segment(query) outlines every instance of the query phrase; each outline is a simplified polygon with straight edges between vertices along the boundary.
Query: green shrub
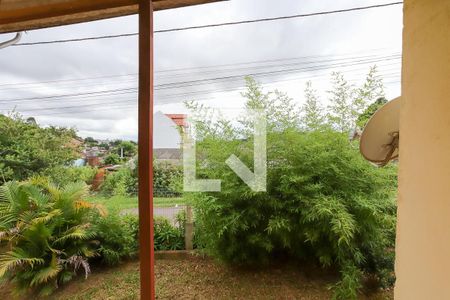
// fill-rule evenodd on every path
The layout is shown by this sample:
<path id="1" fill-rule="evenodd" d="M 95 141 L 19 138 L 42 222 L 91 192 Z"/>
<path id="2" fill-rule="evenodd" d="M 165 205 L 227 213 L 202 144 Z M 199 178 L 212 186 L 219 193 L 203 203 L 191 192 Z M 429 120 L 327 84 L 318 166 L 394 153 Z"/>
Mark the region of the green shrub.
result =
<path id="1" fill-rule="evenodd" d="M 156 217 L 154 220 L 154 250 L 180 250 L 184 249 L 184 233 L 180 227 L 176 227 L 172 225 L 168 219 L 161 217 Z"/>
<path id="2" fill-rule="evenodd" d="M 90 229 L 90 233 L 99 241 L 99 245 L 98 252 L 100 255 L 102 262 L 110 265 L 114 265 L 120 263 L 122 259 L 131 258 L 135 257 L 138 252 L 138 220 L 137 216 L 120 216 L 117 214 L 111 214 L 105 217 L 98 216 L 93 219 L 93 223 Z"/>
<path id="3" fill-rule="evenodd" d="M 117 171 L 106 174 L 105 180 L 101 186 L 101 192 L 107 196 L 118 195 L 124 195 L 122 196 L 131 195 L 137 195 L 137 189 L 138 181 L 137 176 L 134 171 L 127 167 L 123 167 Z"/>
<path id="4" fill-rule="evenodd" d="M 203 168 L 198 168 L 199 177 L 206 178 L 222 179 L 222 192 L 197 194 L 195 202 L 197 231 L 199 242 L 212 256 L 237 265 L 258 265 L 267 263 L 280 256 L 303 261 L 315 261 L 323 267 L 337 267 L 342 273 L 341 281 L 336 287 L 336 296 L 342 299 L 354 299 L 364 272 L 375 274 L 382 281 L 388 281 L 393 269 L 393 259 L 388 250 L 394 248 L 396 176 L 395 167 L 379 169 L 374 167 L 362 159 L 356 146 L 347 141 L 346 135 L 329 130 L 306 133 L 294 129 L 268 134 L 267 143 L 268 153 L 267 192 L 252 192 L 224 162 L 233 152 L 248 166 L 253 166 L 253 139 L 241 142 L 207 138 L 197 144 L 198 151 L 208 157 Z"/>
<path id="5" fill-rule="evenodd" d="M 174 164 L 169 163 L 155 162 L 153 174 L 154 182 L 153 181 L 154 195 L 156 197 L 175 197 L 181 195 L 181 186 L 183 171 L 182 167 Z"/>
<path id="6" fill-rule="evenodd" d="M 154 163 L 154 180 L 153 184 L 155 197 L 173 197 L 181 195 L 182 169 L 181 167 L 173 164 L 165 163 Z M 131 167 L 125 166 L 117 171 L 107 174 L 104 182 L 102 185 L 101 190 L 104 194 L 109 196 L 116 195 L 124 195 L 133 196 L 138 194 L 138 179 L 137 168 L 133 169 Z"/>
<path id="7" fill-rule="evenodd" d="M 89 185 L 92 184 L 94 178 L 98 171 L 98 169 L 90 166 L 76 167 L 57 166 L 52 168 L 48 169 L 43 172 L 43 176 L 48 177 L 50 181 L 59 186 L 64 186 L 70 183 L 77 182 L 83 182 Z"/>
<path id="8" fill-rule="evenodd" d="M 78 155 L 77 150 L 73 143 L 76 136 L 74 129 L 56 127 L 52 126 L 44 128 L 39 126 L 33 118 L 25 119 L 15 112 L 7 116 L 0 114 L 0 185 L 7 181 L 18 180 L 25 180 L 32 176 L 40 174 L 45 170 L 61 165 L 66 165 L 76 159 Z"/>
<path id="9" fill-rule="evenodd" d="M 121 160 L 118 154 L 114 153 L 112 153 L 105 157 L 104 162 L 105 165 L 115 165 L 120 164 Z"/>
<path id="10" fill-rule="evenodd" d="M 28 291 L 36 292 L 43 296 L 51 293 L 60 285 L 70 281 L 79 269 L 83 269 L 86 278 L 90 272 L 88 259 L 97 255 L 94 237 L 89 231 L 91 215 L 104 211 L 99 207 L 83 200 L 87 193 L 87 186 L 82 183 L 76 183 L 60 188 L 41 179 L 32 184 L 28 182 L 24 183 L 10 182 L 0 187 L 0 240 L 10 250 L 0 255 L 0 276 L 13 284 L 16 292 L 21 293 Z"/>

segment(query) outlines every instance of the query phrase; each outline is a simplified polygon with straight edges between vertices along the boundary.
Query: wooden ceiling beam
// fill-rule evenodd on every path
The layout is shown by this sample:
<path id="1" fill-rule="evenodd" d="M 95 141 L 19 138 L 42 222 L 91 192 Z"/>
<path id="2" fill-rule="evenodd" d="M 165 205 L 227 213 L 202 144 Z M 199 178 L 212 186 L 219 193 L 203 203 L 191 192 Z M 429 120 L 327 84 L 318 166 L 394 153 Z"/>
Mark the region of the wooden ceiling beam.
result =
<path id="1" fill-rule="evenodd" d="M 15 32 L 78 23 L 135 14 L 138 12 L 138 0 L 0 0 L 0 33 Z M 153 7 L 155 11 L 209 3 L 224 0 L 153 0 Z"/>

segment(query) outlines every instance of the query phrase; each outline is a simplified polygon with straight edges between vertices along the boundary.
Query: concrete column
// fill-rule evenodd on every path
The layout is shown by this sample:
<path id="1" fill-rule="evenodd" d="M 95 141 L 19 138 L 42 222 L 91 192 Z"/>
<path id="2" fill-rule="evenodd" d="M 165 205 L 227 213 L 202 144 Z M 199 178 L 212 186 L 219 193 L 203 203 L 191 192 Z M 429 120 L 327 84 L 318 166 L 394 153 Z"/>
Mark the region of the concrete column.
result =
<path id="1" fill-rule="evenodd" d="M 400 124 L 400 159 L 399 182 L 398 217 L 396 255 L 396 277 L 395 298 L 403 300 L 424 299 L 450 299 L 450 0 L 404 0 L 403 60 L 402 81 L 402 108 Z"/>

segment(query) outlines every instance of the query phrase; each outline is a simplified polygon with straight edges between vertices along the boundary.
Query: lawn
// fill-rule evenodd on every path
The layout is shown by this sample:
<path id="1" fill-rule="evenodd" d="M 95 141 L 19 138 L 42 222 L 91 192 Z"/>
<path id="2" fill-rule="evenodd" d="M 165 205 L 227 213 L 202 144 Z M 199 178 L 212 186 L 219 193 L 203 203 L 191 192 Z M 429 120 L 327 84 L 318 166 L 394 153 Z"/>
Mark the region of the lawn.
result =
<path id="1" fill-rule="evenodd" d="M 122 211 L 126 209 L 138 208 L 138 202 L 137 197 L 121 196 L 105 197 L 97 195 L 93 195 L 88 198 L 88 201 L 104 205 L 109 211 Z M 154 198 L 154 207 L 170 207 L 178 205 L 184 205 L 186 204 L 183 198 Z"/>
<path id="2" fill-rule="evenodd" d="M 336 281 L 336 275 L 323 273 L 322 271 L 302 268 L 290 265 L 280 266 L 258 271 L 242 270 L 218 264 L 209 259 L 198 257 L 192 257 L 184 259 L 170 260 L 164 259 L 156 261 L 155 273 L 156 277 L 156 299 L 330 299 L 332 294 L 328 287 Z M 139 265 L 136 260 L 118 267 L 101 270 L 94 270 L 93 274 L 86 280 L 80 277 L 55 293 L 51 299 L 69 299 L 73 300 L 90 299 L 139 299 Z M 392 291 L 367 295 L 362 293 L 359 299 L 393 299 Z"/>

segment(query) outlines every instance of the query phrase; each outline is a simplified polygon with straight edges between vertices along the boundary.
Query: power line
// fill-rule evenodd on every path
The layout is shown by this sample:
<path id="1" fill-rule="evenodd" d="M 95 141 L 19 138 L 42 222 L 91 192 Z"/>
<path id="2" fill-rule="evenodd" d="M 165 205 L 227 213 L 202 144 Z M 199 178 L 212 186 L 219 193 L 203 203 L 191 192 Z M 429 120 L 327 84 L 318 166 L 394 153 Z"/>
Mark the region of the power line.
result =
<path id="1" fill-rule="evenodd" d="M 256 65 L 247 67 L 249 69 L 268 67 L 267 65 L 257 66 L 257 64 L 274 63 L 307 59 L 297 64 L 308 64 L 322 62 L 343 60 L 355 58 L 357 54 L 364 53 L 368 53 L 365 55 L 359 55 L 358 58 L 373 58 L 384 55 L 400 55 L 401 52 L 378 53 L 368 54 L 372 51 L 360 51 L 358 52 L 354 52 L 336 55 L 316 55 L 282 58 L 261 60 L 224 64 L 204 66 L 167 69 L 155 71 L 155 74 L 163 74 L 165 73 L 172 78 L 176 76 L 187 76 L 198 75 L 208 73 L 235 71 L 237 66 Z M 105 75 L 79 78 L 63 79 L 29 82 L 17 82 L 0 84 L 0 90 L 22 88 L 25 86 L 40 85 L 51 83 L 69 83 L 73 86 L 71 82 L 76 82 L 99 79 L 106 79 L 126 77 L 136 77 L 138 73 L 127 73 L 129 74 Z M 315 58 L 330 58 L 325 60 L 307 60 L 308 59 L 313 59 Z M 197 70 L 209 70 L 202 72 L 193 72 Z M 189 73 L 175 73 L 180 71 L 185 71 Z M 278 67 L 282 65 L 271 65 L 274 67 Z M 372 49 L 377 51 L 383 49 Z M 247 69 L 245 68 L 240 68 L 239 70 Z M 84 82 L 82 86 L 87 86 Z M 233 69 L 225 69 L 229 67 Z M 134 80 L 130 78 L 129 80 Z"/>
<path id="2" fill-rule="evenodd" d="M 264 18 L 247 20 L 201 25 L 176 28 L 159 30 L 154 31 L 154 33 L 162 33 L 177 32 L 189 30 L 219 27 L 237 25 L 250 24 L 255 23 L 277 21 L 291 19 L 334 14 L 365 10 L 377 8 L 380 8 L 403 4 L 403 2 L 392 2 L 389 3 L 343 9 L 301 14 L 292 15 L 268 18 Z M 124 34 L 108 35 L 79 38 L 46 41 L 23 43 L 15 44 L 11 46 L 26 46 L 50 44 L 76 42 L 96 40 L 137 36 L 139 33 L 122 33 Z"/>
<path id="3" fill-rule="evenodd" d="M 83 104 L 79 105 L 51 107 L 25 109 L 20 111 L 29 113 L 41 111 L 66 110 L 61 112 L 49 113 L 38 113 L 38 115 L 47 115 L 62 114 L 85 113 L 90 112 L 96 109 L 70 111 L 66 111 L 69 109 L 82 109 L 87 107 L 91 107 L 98 108 L 102 110 L 110 109 L 114 107 L 120 108 L 127 107 L 135 107 L 137 102 L 137 97 L 121 99 L 115 99 L 112 102 L 111 99 L 104 99 L 108 102 L 101 102 L 93 103 L 86 105 Z M 202 91 L 206 93 L 221 92 L 229 92 L 243 90 L 242 86 L 241 88 L 220 90 L 216 90 Z M 195 100 L 210 100 L 216 97 L 208 97 L 206 98 L 198 98 Z M 277 80 L 269 82 L 272 83 L 282 81 L 289 81 L 287 80 Z M 309 79 L 311 76 L 300 78 L 301 79 Z M 392 80 L 386 83 L 389 84 L 394 83 Z M 348 80 L 348 82 L 352 82 L 356 80 Z M 392 74 L 397 76 L 401 74 L 399 74 Z M 178 96 L 177 94 L 173 96 Z M 297 80 L 298 78 L 294 78 Z"/>
<path id="4" fill-rule="evenodd" d="M 258 60 L 215 65 L 167 69 L 155 71 L 156 74 L 170 73 L 166 76 L 188 75 L 191 76 L 205 73 L 201 72 L 193 72 L 197 70 L 204 70 L 209 69 L 208 73 L 211 72 L 216 73 L 219 71 L 235 71 L 237 68 L 219 70 L 222 68 L 250 65 L 270 63 L 274 63 L 306 59 L 306 61 L 298 62 L 306 64 L 321 62 L 344 60 L 358 57 L 359 58 L 372 58 L 385 55 L 400 55 L 402 52 L 377 53 L 377 52 L 370 54 L 372 50 L 370 51 L 362 51 L 336 55 L 315 55 L 294 57 Z M 21 82 L 0 84 L 0 90 L 8 89 L 12 89 L 18 86 L 21 88 L 26 85 L 37 85 L 49 83 L 57 83 L 85 81 L 96 79 L 105 79 L 125 77 L 136 77 L 138 73 L 130 73 L 126 74 L 106 75 L 80 78 L 62 79 L 31 82 Z M 313 59 L 315 58 L 330 58 L 325 60 L 307 60 L 308 59 Z M 249 69 L 261 67 L 265 67 L 264 65 L 262 66 L 250 66 Z M 178 73 L 173 74 L 174 72 L 178 72 L 181 71 L 185 71 L 190 73 Z M 361 53 L 368 53 L 364 55 L 354 56 Z M 383 49 L 372 49 L 376 51 Z M 281 65 L 272 65 L 278 67 Z"/>
<path id="5" fill-rule="evenodd" d="M 325 64 L 306 67 L 300 67 L 261 72 L 257 72 L 233 75 L 216 77 L 174 82 L 155 85 L 155 90 L 171 89 L 178 88 L 188 87 L 196 85 L 202 85 L 216 83 L 224 81 L 234 81 L 238 80 L 241 81 L 245 76 L 262 77 L 278 74 L 284 75 L 297 72 L 314 71 L 328 69 L 332 67 L 345 67 L 363 64 L 367 64 L 398 59 L 401 57 L 398 55 L 390 55 L 384 57 L 365 59 L 356 58 L 347 62 L 330 64 Z M 133 87 L 129 88 L 111 89 L 105 90 L 84 92 L 65 94 L 44 96 L 8 99 L 0 100 L 0 103 L 4 103 L 22 101 L 33 101 L 37 100 L 61 98 L 71 97 L 90 96 L 109 95 L 109 93 L 123 92 L 134 93 L 137 91 L 137 87 Z M 289 67 L 293 65 L 285 65 Z"/>

